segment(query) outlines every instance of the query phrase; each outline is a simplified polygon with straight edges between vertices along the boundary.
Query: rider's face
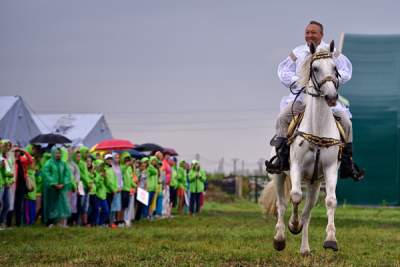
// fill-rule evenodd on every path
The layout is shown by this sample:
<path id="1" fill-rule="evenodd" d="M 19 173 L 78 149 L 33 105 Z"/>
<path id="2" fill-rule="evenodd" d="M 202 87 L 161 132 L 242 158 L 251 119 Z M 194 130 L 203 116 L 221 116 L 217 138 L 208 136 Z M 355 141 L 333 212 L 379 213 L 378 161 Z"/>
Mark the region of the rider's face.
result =
<path id="1" fill-rule="evenodd" d="M 305 40 L 309 46 L 310 45 L 312 41 L 314 44 L 319 45 L 322 39 L 323 35 L 319 26 L 314 24 L 310 24 L 306 27 L 305 34 Z"/>

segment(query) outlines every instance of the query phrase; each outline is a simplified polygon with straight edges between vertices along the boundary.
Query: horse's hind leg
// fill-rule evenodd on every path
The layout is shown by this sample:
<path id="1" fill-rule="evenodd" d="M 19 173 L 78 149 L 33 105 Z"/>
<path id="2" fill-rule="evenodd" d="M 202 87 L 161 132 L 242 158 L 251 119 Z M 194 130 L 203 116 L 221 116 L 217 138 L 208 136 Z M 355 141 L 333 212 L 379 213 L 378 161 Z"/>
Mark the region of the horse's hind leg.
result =
<path id="1" fill-rule="evenodd" d="M 325 202 L 327 210 L 328 223 L 326 229 L 327 235 L 323 246 L 325 249 L 329 248 L 335 251 L 339 250 L 338 249 L 337 242 L 335 234 L 336 231 L 334 221 L 334 216 L 337 203 L 335 189 L 336 191 L 337 177 L 337 170 L 336 166 L 328 168 L 325 174 L 326 180 L 326 195 Z"/>
<path id="2" fill-rule="evenodd" d="M 290 193 L 291 197 L 291 200 L 293 204 L 293 208 L 291 216 L 289 221 L 288 226 L 289 229 L 292 234 L 298 234 L 302 231 L 302 227 L 300 219 L 298 210 L 299 204 L 300 204 L 302 199 L 301 180 L 301 173 L 299 169 L 297 164 L 292 164 L 291 168 L 290 177 L 291 175 L 292 188 Z"/>
<path id="3" fill-rule="evenodd" d="M 276 189 L 277 199 L 276 203 L 277 207 L 277 216 L 276 233 L 274 237 L 274 241 L 273 244 L 275 249 L 279 251 L 283 250 L 285 247 L 285 230 L 284 215 L 287 207 L 287 203 L 285 198 L 284 185 L 285 179 L 286 179 L 284 174 L 277 174 L 272 176 L 275 180 L 276 184 Z"/>
<path id="4" fill-rule="evenodd" d="M 311 184 L 308 181 L 306 184 L 307 194 L 301 220 L 302 222 L 303 227 L 302 232 L 302 240 L 300 249 L 300 253 L 304 256 L 306 256 L 310 255 L 310 250 L 308 238 L 308 229 L 311 216 L 311 210 L 315 205 L 317 201 L 319 193 L 320 187 L 320 182 L 318 181 Z"/>

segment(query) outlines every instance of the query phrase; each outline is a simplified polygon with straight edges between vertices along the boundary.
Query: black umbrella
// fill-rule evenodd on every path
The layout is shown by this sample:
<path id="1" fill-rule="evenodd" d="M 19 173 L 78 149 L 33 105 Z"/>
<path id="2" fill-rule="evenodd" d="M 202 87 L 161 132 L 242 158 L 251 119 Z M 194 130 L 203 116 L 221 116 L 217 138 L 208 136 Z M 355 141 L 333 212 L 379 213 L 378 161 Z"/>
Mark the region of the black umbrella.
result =
<path id="1" fill-rule="evenodd" d="M 132 157 L 136 159 L 141 159 L 147 156 L 145 153 L 138 151 L 134 149 L 128 149 L 130 150 L 126 150 L 131 156 Z"/>
<path id="2" fill-rule="evenodd" d="M 164 148 L 163 153 L 165 154 L 169 154 L 171 156 L 176 156 L 180 155 L 176 152 L 176 150 L 172 148 Z"/>
<path id="3" fill-rule="evenodd" d="M 146 144 L 137 145 L 134 149 L 141 152 L 149 152 L 154 153 L 158 151 L 162 151 L 161 152 L 165 149 L 159 145 L 152 143 L 144 143 Z"/>
<path id="4" fill-rule="evenodd" d="M 40 134 L 32 139 L 30 141 L 31 144 L 41 143 L 48 144 L 60 144 L 71 143 L 72 141 L 66 137 L 62 135 L 58 134 L 48 133 L 50 134 Z"/>

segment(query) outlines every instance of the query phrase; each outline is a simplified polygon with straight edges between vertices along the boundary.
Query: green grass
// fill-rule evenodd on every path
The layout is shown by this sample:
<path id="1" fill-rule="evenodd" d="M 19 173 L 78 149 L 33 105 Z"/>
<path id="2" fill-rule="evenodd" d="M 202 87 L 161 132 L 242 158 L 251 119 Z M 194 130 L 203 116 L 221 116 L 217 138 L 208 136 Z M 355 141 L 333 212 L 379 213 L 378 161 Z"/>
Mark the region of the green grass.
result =
<path id="1" fill-rule="evenodd" d="M 259 207 L 255 204 L 245 201 L 237 201 L 227 204 L 207 203 L 201 215 L 196 217 L 178 216 L 171 220 L 162 220 L 150 222 L 143 221 L 128 229 L 88 228 L 49 229 L 39 226 L 0 231 L 0 266 L 22 265 L 27 266 L 41 265 L 122 266 L 175 266 L 179 265 L 222 266 L 382 266 L 400 266 L 400 209 L 381 208 L 369 209 L 350 207 L 338 207 L 336 214 L 337 235 L 339 252 L 325 251 L 322 246 L 325 237 L 326 217 L 324 207 L 317 207 L 313 210 L 310 231 L 310 244 L 313 255 L 303 258 L 299 253 L 301 235 L 293 236 L 287 230 L 287 245 L 285 250 L 281 252 L 274 251 L 272 244 L 275 222 L 275 217 L 263 218 Z"/>

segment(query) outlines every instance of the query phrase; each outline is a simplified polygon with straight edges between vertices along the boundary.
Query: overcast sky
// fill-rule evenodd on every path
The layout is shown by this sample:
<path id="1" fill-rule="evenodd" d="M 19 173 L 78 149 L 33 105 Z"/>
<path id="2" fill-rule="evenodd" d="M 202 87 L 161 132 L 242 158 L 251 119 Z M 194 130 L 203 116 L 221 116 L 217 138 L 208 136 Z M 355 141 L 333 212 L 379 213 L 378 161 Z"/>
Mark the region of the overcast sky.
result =
<path id="1" fill-rule="evenodd" d="M 266 158 L 270 150 L 267 140 L 273 135 L 275 118 L 278 112 L 280 98 L 289 92 L 279 83 L 276 73 L 277 66 L 295 46 L 303 44 L 304 27 L 312 18 L 325 24 L 325 40 L 339 40 L 340 33 L 400 34 L 400 1 L 269 1 L 233 0 L 131 1 L 70 0 L 66 1 L 48 0 L 0 0 L 0 95 L 21 95 L 36 113 L 54 113 L 95 112 L 104 113 L 115 138 L 128 138 L 135 143 L 153 142 L 174 148 L 186 159 L 192 159 L 196 153 L 200 153 L 202 164 L 210 170 L 216 169 L 218 159 L 225 157 L 225 171 L 232 170 L 232 158 L 238 158 L 245 161 L 245 168 L 255 169 L 258 158 Z"/>

